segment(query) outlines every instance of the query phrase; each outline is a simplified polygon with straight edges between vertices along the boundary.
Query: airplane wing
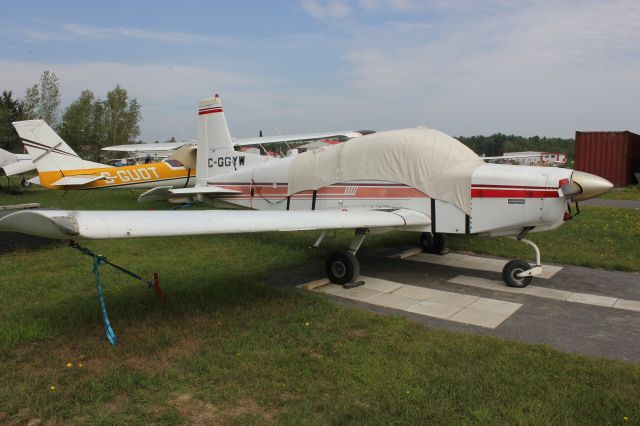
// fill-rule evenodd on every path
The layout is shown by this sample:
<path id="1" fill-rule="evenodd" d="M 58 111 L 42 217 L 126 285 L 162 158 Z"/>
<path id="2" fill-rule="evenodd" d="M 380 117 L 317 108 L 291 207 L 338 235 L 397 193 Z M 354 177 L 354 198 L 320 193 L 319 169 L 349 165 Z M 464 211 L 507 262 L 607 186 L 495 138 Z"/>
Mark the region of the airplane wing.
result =
<path id="1" fill-rule="evenodd" d="M 102 239 L 221 234 L 334 229 L 423 227 L 430 224 L 430 220 L 426 215 L 412 210 L 402 209 L 386 209 L 374 210 L 358 209 L 346 210 L 289 211 L 264 211 L 246 210 L 236 211 L 214 210 L 186 211 L 91 211 L 41 210 L 19 211 L 0 218 L 0 231 L 9 231 L 57 239 Z"/>
<path id="2" fill-rule="evenodd" d="M 28 172 L 36 169 L 35 164 L 30 160 L 26 160 L 24 161 L 19 161 L 2 166 L 0 169 L 2 171 L 1 175 L 10 176 L 27 173 Z"/>
<path id="3" fill-rule="evenodd" d="M 244 146 L 285 142 L 302 142 L 320 139 L 328 139 L 338 137 L 355 138 L 363 135 L 361 133 L 353 131 L 335 131 L 333 132 L 323 132 L 272 136 L 245 138 L 234 138 L 233 141 L 234 146 Z M 102 148 L 103 151 L 124 152 L 134 153 L 141 152 L 164 152 L 176 150 L 186 145 L 194 145 L 195 141 L 184 141 L 180 142 L 150 143 L 116 145 Z"/>
<path id="4" fill-rule="evenodd" d="M 133 144 L 117 145 L 102 148 L 103 151 L 126 152 L 134 153 L 139 152 L 162 152 L 175 150 L 185 145 L 193 144 L 196 142 L 190 141 L 183 141 L 181 142 L 150 143 Z"/>
<path id="5" fill-rule="evenodd" d="M 192 196 L 197 194 L 210 195 L 220 195 L 239 194 L 242 192 L 215 186 L 200 187 L 180 188 L 174 188 L 170 186 L 163 186 L 154 188 L 145 192 L 138 197 L 138 202 L 157 201 L 161 200 L 165 201 L 172 198 Z"/>
<path id="6" fill-rule="evenodd" d="M 54 186 L 80 186 L 95 181 L 105 179 L 105 177 L 100 175 L 75 175 L 71 176 L 65 176 L 57 180 L 50 185 Z"/>
<path id="7" fill-rule="evenodd" d="M 233 139 L 234 146 L 243 146 L 274 143 L 287 142 L 302 142 L 321 139 L 327 139 L 339 137 L 353 138 L 362 136 L 361 133 L 353 131 L 336 131 L 334 132 L 323 132 L 299 134 L 285 135 L 271 136 L 247 138 Z"/>

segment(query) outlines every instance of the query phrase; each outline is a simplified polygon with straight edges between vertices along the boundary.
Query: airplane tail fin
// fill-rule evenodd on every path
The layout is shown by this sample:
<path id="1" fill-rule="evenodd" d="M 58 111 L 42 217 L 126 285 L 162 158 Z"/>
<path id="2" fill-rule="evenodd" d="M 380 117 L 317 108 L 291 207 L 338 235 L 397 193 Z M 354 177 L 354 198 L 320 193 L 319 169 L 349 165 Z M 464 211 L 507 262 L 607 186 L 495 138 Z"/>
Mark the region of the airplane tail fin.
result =
<path id="1" fill-rule="evenodd" d="M 215 172 L 211 169 L 217 165 L 217 157 L 233 154 L 234 150 L 232 141 L 222 106 L 221 98 L 216 94 L 214 97 L 202 99 L 199 103 L 198 116 L 199 114 L 199 122 L 197 140 L 198 147 L 197 164 L 197 185 L 206 185 L 207 178 L 215 174 L 219 174 L 220 170 Z"/>
<path id="2" fill-rule="evenodd" d="M 106 167 L 105 165 L 84 160 L 80 158 L 77 154 L 44 120 L 39 119 L 35 120 L 17 121 L 12 123 L 37 168 L 38 172 L 59 172 Z"/>

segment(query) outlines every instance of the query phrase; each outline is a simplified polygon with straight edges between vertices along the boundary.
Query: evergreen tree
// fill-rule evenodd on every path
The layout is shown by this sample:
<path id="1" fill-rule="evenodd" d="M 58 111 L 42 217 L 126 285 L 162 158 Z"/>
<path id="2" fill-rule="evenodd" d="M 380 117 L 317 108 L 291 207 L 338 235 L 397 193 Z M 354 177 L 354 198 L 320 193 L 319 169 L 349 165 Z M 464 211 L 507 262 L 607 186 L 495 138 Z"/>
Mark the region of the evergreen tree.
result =
<path id="1" fill-rule="evenodd" d="M 22 152 L 23 146 L 17 133 L 11 123 L 20 120 L 24 118 L 24 112 L 22 104 L 18 99 L 14 99 L 11 91 L 3 91 L 3 92 L 0 98 L 0 148 L 13 152 Z"/>

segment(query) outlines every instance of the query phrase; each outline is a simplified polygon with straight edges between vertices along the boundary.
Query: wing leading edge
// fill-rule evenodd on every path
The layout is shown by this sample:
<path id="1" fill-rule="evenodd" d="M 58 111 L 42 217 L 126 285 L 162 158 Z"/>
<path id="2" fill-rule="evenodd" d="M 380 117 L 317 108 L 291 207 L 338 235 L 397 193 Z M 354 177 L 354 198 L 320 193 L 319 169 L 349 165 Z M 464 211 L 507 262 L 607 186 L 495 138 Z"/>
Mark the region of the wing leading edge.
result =
<path id="1" fill-rule="evenodd" d="M 423 227 L 430 225 L 430 218 L 419 212 L 405 209 L 373 210 L 353 210 L 287 211 L 232 211 L 212 210 L 190 211 L 90 211 L 44 210 L 21 211 L 6 216 L 0 219 L 0 231 L 11 231 L 57 239 L 104 239 L 214 234 L 250 233 L 261 232 L 366 228 L 390 228 Z"/>

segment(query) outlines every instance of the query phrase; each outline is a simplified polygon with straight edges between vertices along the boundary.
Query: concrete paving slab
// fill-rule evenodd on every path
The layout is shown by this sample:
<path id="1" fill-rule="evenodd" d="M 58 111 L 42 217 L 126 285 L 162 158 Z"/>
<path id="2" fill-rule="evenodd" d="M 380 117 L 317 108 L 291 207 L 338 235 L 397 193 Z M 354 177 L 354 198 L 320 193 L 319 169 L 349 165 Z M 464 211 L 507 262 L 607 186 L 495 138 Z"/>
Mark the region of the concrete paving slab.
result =
<path id="1" fill-rule="evenodd" d="M 409 285 L 404 285 L 393 291 L 393 294 L 399 295 L 405 297 L 412 298 L 420 301 L 424 300 L 433 295 L 439 293 L 444 293 L 443 291 L 437 290 L 421 287 Z"/>
<path id="2" fill-rule="evenodd" d="M 573 292 L 561 290 L 542 287 L 530 285 L 524 289 L 524 293 L 530 295 L 552 299 L 561 300 L 567 300 L 570 296 L 574 294 Z"/>
<path id="3" fill-rule="evenodd" d="M 461 294 L 450 292 L 442 292 L 439 294 L 434 294 L 428 297 L 428 301 L 449 305 L 451 306 L 464 307 L 468 306 L 477 301 L 478 301 L 479 297 L 475 296 Z"/>
<path id="4" fill-rule="evenodd" d="M 607 307 L 640 312 L 640 301 L 620 299 L 613 297 L 582 293 L 578 293 L 562 290 L 530 285 L 523 289 L 507 287 L 500 281 L 462 275 L 457 276 L 448 280 L 448 282 L 496 291 L 524 294 L 537 297 L 590 305 Z"/>
<path id="5" fill-rule="evenodd" d="M 637 311 L 640 312 L 640 301 L 634 301 L 630 300 L 618 299 L 613 306 L 614 308 L 633 311 Z"/>
<path id="6" fill-rule="evenodd" d="M 449 253 L 442 256 L 418 252 L 413 255 L 404 255 L 402 259 L 407 260 L 448 266 L 492 272 L 501 273 L 508 260 L 460 254 L 456 253 Z M 537 278 L 549 279 L 562 270 L 562 267 L 550 265 L 543 265 L 543 271 Z M 408 253 L 407 251 L 400 254 Z"/>
<path id="7" fill-rule="evenodd" d="M 526 293 L 524 289 L 509 287 L 507 286 L 501 281 L 492 280 L 483 278 L 475 277 L 464 275 L 460 275 L 448 280 L 448 282 L 491 290 L 512 293 L 517 293 L 521 294 Z"/>
<path id="8" fill-rule="evenodd" d="M 417 247 L 407 250 L 403 251 L 394 255 L 390 256 L 392 258 L 405 259 L 412 256 L 422 253 L 422 249 Z"/>
<path id="9" fill-rule="evenodd" d="M 516 312 L 523 304 L 486 298 L 477 298 L 479 299 L 468 306 L 471 308 L 485 310 L 494 313 L 504 315 L 511 315 Z"/>
<path id="10" fill-rule="evenodd" d="M 436 318 L 444 319 L 448 319 L 452 316 L 458 312 L 463 309 L 462 307 L 454 306 L 433 302 L 426 300 L 408 308 L 407 311 L 419 314 Z"/>
<path id="11" fill-rule="evenodd" d="M 331 284 L 318 288 L 317 291 L 324 293 L 355 300 L 361 300 L 373 296 L 378 295 L 384 293 L 374 290 L 368 289 L 363 286 L 350 289 L 344 289 L 341 285 Z"/>
<path id="12" fill-rule="evenodd" d="M 566 299 L 566 300 L 570 302 L 579 303 L 598 306 L 608 307 L 612 307 L 617 302 L 618 298 L 604 296 L 594 295 L 582 293 L 575 293 Z"/>
<path id="13" fill-rule="evenodd" d="M 511 315 L 504 314 L 500 314 L 480 309 L 469 307 L 467 307 L 450 317 L 449 320 L 466 324 L 489 328 L 493 329 L 497 327 Z"/>
<path id="14" fill-rule="evenodd" d="M 419 303 L 415 299 L 394 294 L 381 293 L 376 295 L 375 295 L 361 299 L 363 302 L 377 305 L 394 309 L 405 310 Z"/>
<path id="15" fill-rule="evenodd" d="M 360 276 L 360 279 L 366 283 L 361 287 L 368 289 L 378 291 L 384 293 L 390 293 L 402 286 L 402 284 L 385 280 L 380 279 L 366 276 Z"/>

